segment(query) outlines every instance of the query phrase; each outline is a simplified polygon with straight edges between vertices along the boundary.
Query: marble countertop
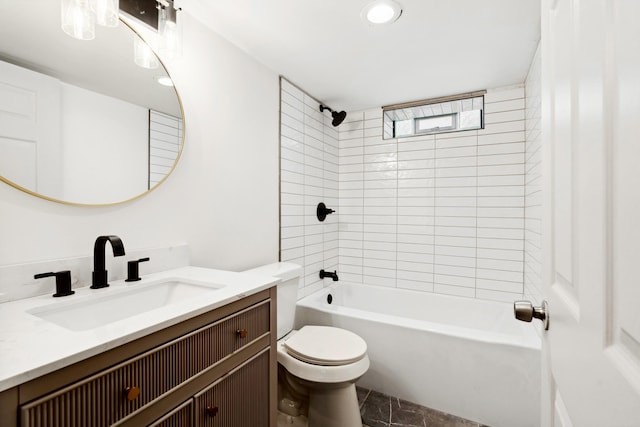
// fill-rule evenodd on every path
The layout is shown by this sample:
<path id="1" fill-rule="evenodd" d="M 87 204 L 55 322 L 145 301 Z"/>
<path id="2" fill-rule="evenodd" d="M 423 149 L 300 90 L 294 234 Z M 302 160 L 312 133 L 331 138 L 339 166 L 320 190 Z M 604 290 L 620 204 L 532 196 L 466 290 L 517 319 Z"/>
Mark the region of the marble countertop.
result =
<path id="1" fill-rule="evenodd" d="M 122 280 L 110 282 L 111 287 L 94 290 L 87 286 L 75 289 L 75 295 L 59 298 L 52 298 L 54 283 L 50 294 L 0 304 L 0 392 L 43 375 L 129 342 L 185 320 L 273 286 L 279 282 L 277 278 L 195 267 L 182 267 L 176 269 L 144 276 L 141 281 L 128 283 Z M 222 288 L 205 294 L 186 298 L 178 302 L 135 315 L 97 327 L 84 330 L 71 330 L 28 313 L 54 309 L 73 303 L 80 303 L 120 292 L 126 292 L 127 288 L 145 286 L 163 280 L 177 280 L 224 284 Z M 76 322 L 80 323 L 84 320 L 79 318 Z"/>

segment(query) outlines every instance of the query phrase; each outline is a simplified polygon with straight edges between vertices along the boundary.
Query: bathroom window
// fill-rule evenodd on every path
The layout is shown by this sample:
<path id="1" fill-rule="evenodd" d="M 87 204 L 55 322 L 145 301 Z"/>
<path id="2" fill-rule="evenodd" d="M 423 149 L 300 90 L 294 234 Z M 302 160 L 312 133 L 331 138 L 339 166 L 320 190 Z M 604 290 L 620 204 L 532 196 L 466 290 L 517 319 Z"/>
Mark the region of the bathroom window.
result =
<path id="1" fill-rule="evenodd" d="M 430 134 L 479 129 L 484 127 L 483 113 L 484 109 L 484 91 L 473 93 L 391 106 L 383 107 L 384 139 L 404 137 L 426 134 Z"/>

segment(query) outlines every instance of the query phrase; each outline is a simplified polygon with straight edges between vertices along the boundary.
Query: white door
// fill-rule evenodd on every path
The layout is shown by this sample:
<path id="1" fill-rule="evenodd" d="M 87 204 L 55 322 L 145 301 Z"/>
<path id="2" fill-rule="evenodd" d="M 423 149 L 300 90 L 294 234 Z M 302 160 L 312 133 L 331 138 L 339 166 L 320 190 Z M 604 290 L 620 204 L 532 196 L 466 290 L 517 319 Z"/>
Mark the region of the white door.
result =
<path id="1" fill-rule="evenodd" d="M 544 333 L 543 354 L 549 398 L 543 409 L 543 425 L 559 427 L 603 427 L 640 426 L 640 13 L 640 0 L 542 0 L 543 171 L 546 207 L 543 214 L 544 294 L 549 303 L 550 329 Z"/>
<path id="2" fill-rule="evenodd" d="M 54 197 L 62 198 L 62 153 L 60 129 L 61 94 L 59 80 L 6 62 L 0 61 L 0 175 L 12 182 L 28 190 Z"/>

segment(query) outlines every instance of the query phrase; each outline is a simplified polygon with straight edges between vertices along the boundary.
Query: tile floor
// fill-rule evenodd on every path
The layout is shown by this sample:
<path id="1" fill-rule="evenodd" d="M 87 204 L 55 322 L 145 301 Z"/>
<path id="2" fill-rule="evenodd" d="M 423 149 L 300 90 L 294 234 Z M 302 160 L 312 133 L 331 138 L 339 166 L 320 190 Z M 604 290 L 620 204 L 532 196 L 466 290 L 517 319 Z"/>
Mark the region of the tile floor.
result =
<path id="1" fill-rule="evenodd" d="M 455 416 L 431 409 L 409 402 L 374 391 L 358 387 L 357 391 L 361 414 L 366 427 L 489 427 L 460 418 Z"/>

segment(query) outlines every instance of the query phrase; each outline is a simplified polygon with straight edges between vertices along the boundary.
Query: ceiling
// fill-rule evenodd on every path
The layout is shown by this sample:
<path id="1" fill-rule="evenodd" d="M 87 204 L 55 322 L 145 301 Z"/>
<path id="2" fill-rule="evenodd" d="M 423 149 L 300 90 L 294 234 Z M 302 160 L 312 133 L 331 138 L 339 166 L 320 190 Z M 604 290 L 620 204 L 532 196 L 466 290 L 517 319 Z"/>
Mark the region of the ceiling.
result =
<path id="1" fill-rule="evenodd" d="M 360 12 L 371 0 L 185 0 L 180 3 L 184 10 L 256 59 L 334 109 L 352 111 L 521 83 L 524 81 L 540 37 L 540 0 L 397 0 L 403 7 L 402 16 L 393 24 L 381 26 L 369 25 L 361 20 Z"/>

